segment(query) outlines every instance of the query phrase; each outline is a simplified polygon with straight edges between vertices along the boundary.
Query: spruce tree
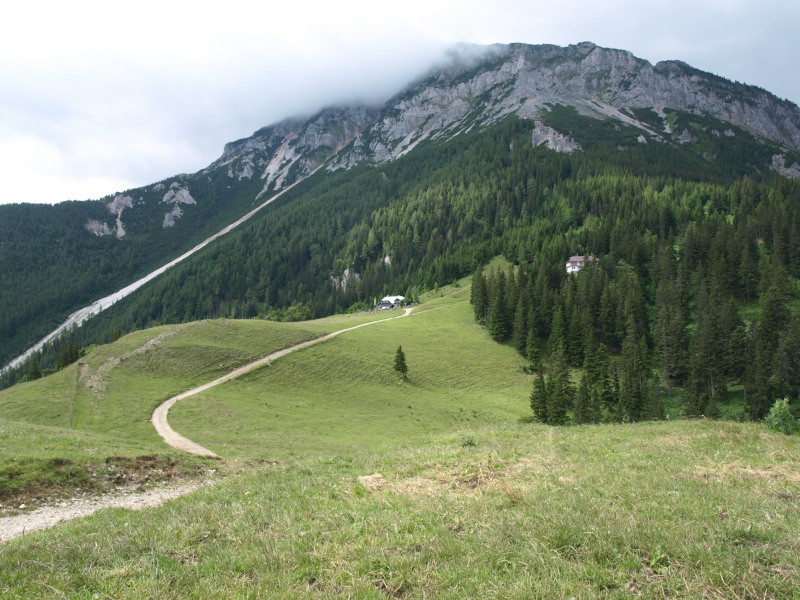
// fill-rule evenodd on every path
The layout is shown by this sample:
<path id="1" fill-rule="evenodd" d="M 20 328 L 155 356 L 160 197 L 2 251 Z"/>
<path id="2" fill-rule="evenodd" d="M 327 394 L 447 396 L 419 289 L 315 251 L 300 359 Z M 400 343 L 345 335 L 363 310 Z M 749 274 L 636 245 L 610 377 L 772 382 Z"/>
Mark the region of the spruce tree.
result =
<path id="1" fill-rule="evenodd" d="M 548 342 L 550 353 L 553 354 L 561 349 L 561 353 L 566 353 L 567 341 L 566 332 L 566 328 L 564 320 L 563 313 L 561 306 L 557 305 L 554 309 L 552 322 L 550 330 L 550 336 Z"/>
<path id="2" fill-rule="evenodd" d="M 576 424 L 584 424 L 592 422 L 591 417 L 592 392 L 588 377 L 585 371 L 582 376 L 575 396 L 575 400 L 573 416 L 573 422 Z"/>
<path id="3" fill-rule="evenodd" d="M 746 385 L 746 407 L 751 419 L 763 419 L 766 415 L 773 402 L 773 397 L 776 393 L 775 386 L 776 382 L 773 378 L 774 357 L 779 343 L 780 335 L 784 328 L 789 315 L 788 309 L 785 302 L 785 296 L 780 283 L 774 282 L 763 296 L 761 303 L 761 314 L 755 330 L 754 343 L 754 356 L 748 374 L 748 385 Z"/>
<path id="4" fill-rule="evenodd" d="M 603 389 L 598 386 L 591 386 L 591 391 L 589 408 L 588 413 L 589 423 L 599 423 L 601 419 L 603 400 Z"/>
<path id="5" fill-rule="evenodd" d="M 781 338 L 773 361 L 774 385 L 776 397 L 787 397 L 796 402 L 800 397 L 800 313 L 796 313 L 791 316 L 788 328 Z"/>
<path id="6" fill-rule="evenodd" d="M 395 356 L 394 361 L 394 370 L 400 374 L 404 380 L 407 379 L 408 368 L 407 365 L 405 355 L 402 349 L 402 346 L 398 346 Z"/>
<path id="7" fill-rule="evenodd" d="M 523 291 L 518 297 L 513 326 L 513 332 L 512 339 L 515 349 L 524 356 L 526 355 L 527 338 L 529 330 L 527 323 L 527 317 L 529 312 L 527 299 Z"/>
<path id="8" fill-rule="evenodd" d="M 605 385 L 608 374 L 608 356 L 606 346 L 596 341 L 593 334 L 587 335 L 584 347 L 584 361 L 583 366 L 589 378 L 589 382 L 592 386 Z"/>
<path id="9" fill-rule="evenodd" d="M 687 382 L 682 391 L 682 399 L 683 415 L 690 417 L 698 417 L 704 414 L 705 408 L 709 401 L 708 394 L 708 389 L 705 383 L 705 379 L 701 362 L 701 358 L 697 353 L 693 353 L 689 377 Z"/>
<path id="10" fill-rule="evenodd" d="M 579 367 L 583 364 L 584 358 L 584 347 L 586 336 L 592 334 L 588 316 L 576 303 L 571 311 L 571 315 L 566 325 L 568 342 L 566 347 L 568 363 L 572 366 Z"/>
<path id="11" fill-rule="evenodd" d="M 26 375 L 26 380 L 30 381 L 38 379 L 42 377 L 42 375 L 39 364 L 39 359 L 38 355 L 33 357 L 29 369 Z"/>
<path id="12" fill-rule="evenodd" d="M 473 277 L 471 289 L 471 296 L 470 300 L 472 304 L 476 320 L 483 322 L 487 319 L 488 301 L 487 281 L 482 272 L 480 267 Z"/>
<path id="13" fill-rule="evenodd" d="M 636 328 L 633 319 L 629 319 L 628 334 L 623 342 L 619 396 L 621 413 L 623 421 L 635 422 L 647 416 L 647 408 L 650 404 L 650 391 L 651 369 L 649 363 L 649 355 L 645 335 L 637 336 L 635 332 Z"/>
<path id="14" fill-rule="evenodd" d="M 551 373 L 548 380 L 547 393 L 547 398 L 548 402 L 547 409 L 548 423 L 552 425 L 566 425 L 568 422 L 568 416 L 567 411 L 572 404 L 574 394 L 569 371 L 564 355 L 563 346 L 557 352 L 552 364 Z"/>
<path id="15" fill-rule="evenodd" d="M 530 404 L 534 418 L 538 422 L 548 424 L 548 416 L 547 409 L 548 403 L 546 382 L 543 375 L 540 373 L 534 378 L 533 387 L 530 398 Z"/>
<path id="16" fill-rule="evenodd" d="M 725 351 L 726 353 L 726 374 L 730 379 L 735 380 L 742 381 L 746 372 L 748 363 L 752 358 L 752 354 L 751 341 L 744 326 L 739 324 L 731 333 L 727 340 Z"/>
<path id="17" fill-rule="evenodd" d="M 504 273 L 501 271 L 498 276 L 493 296 L 490 303 L 487 321 L 487 328 L 493 340 L 503 342 L 509 339 L 511 332 L 511 317 L 507 310 L 506 291 L 506 282 Z"/>
<path id="18" fill-rule="evenodd" d="M 541 366 L 541 355 L 540 342 L 538 332 L 533 324 L 531 324 L 526 341 L 526 357 L 532 370 L 538 370 Z"/>
<path id="19" fill-rule="evenodd" d="M 655 333 L 654 340 L 660 361 L 662 374 L 668 386 L 681 385 L 685 382 L 688 375 L 688 349 L 687 322 L 686 315 L 682 308 L 681 295 L 676 285 L 671 281 L 660 282 L 657 290 L 656 307 Z"/>

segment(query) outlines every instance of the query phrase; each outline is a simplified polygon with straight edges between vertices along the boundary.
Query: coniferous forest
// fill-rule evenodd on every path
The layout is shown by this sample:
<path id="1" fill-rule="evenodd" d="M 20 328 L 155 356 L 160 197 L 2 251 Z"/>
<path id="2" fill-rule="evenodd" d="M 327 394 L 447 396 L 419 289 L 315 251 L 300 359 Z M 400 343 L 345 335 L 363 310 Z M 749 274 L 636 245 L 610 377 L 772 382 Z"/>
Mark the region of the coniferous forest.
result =
<path id="1" fill-rule="evenodd" d="M 370 306 L 373 297 L 395 292 L 410 297 L 474 273 L 472 295 L 475 315 L 495 341 L 511 344 L 529 360 L 533 377 L 531 403 L 535 419 L 546 423 L 632 421 L 663 417 L 665 401 L 679 402 L 683 415 L 764 417 L 776 398 L 788 397 L 796 408 L 800 391 L 800 317 L 797 309 L 800 272 L 800 182 L 742 167 L 734 155 L 715 163 L 689 148 L 666 144 L 640 144 L 625 127 L 589 128 L 588 118 L 553 109 L 552 124 L 567 119 L 584 152 L 561 153 L 531 145 L 530 122 L 512 116 L 491 127 L 442 142 L 427 142 L 395 162 L 310 177 L 251 221 L 55 343 L 38 360 L 37 368 L 55 368 L 65 343 L 71 347 L 102 343 L 137 328 L 213 317 L 258 317 L 292 308 L 299 314 L 318 316 Z M 565 261 L 573 254 L 595 256 L 577 275 L 566 274 Z M 482 268 L 500 254 L 514 267 L 496 270 Z M 6 378 L 6 385 L 26 374 L 27 366 Z M 745 144 L 738 151 L 745 154 L 753 149 Z"/>

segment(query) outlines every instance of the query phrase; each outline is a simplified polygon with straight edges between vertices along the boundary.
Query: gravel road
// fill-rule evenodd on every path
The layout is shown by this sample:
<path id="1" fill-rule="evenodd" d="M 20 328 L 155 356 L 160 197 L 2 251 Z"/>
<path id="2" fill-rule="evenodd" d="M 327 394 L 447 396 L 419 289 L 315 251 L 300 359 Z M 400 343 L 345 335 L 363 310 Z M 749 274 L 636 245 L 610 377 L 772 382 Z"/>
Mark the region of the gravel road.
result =
<path id="1" fill-rule="evenodd" d="M 21 537 L 28 533 L 51 527 L 61 522 L 88 516 L 99 510 L 106 508 L 125 508 L 136 510 L 158 506 L 169 500 L 182 496 L 191 492 L 206 484 L 200 481 L 186 484 L 152 489 L 142 492 L 137 492 L 130 490 L 122 490 L 115 493 L 101 496 L 76 498 L 62 501 L 56 504 L 41 507 L 35 510 L 17 515 L 0 518 L 0 543 Z"/>

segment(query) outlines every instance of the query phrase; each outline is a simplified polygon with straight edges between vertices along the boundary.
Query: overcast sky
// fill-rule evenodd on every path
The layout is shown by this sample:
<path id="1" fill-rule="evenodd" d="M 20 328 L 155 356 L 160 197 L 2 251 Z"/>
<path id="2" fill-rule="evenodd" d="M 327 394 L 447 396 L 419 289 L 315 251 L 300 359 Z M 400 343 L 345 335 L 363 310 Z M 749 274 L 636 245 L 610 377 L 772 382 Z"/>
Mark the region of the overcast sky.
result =
<path id="1" fill-rule="evenodd" d="M 0 202 L 49 202 L 93 198 L 151 183 L 174 174 L 201 170 L 221 154 L 223 145 L 285 117 L 311 112 L 327 104 L 352 100 L 382 101 L 442 57 L 446 48 L 460 41 L 482 44 L 513 42 L 567 44 L 585 41 L 628 50 L 651 62 L 674 58 L 727 78 L 759 86 L 794 102 L 800 102 L 799 50 L 800 4 L 797 0 L 674 0 L 668 3 L 639 0 L 568 1 L 512 0 L 405 0 L 399 3 L 380 0 L 219 2 L 152 0 L 124 3 L 84 0 L 49 2 L 30 0 L 4 7 L 0 35 Z"/>

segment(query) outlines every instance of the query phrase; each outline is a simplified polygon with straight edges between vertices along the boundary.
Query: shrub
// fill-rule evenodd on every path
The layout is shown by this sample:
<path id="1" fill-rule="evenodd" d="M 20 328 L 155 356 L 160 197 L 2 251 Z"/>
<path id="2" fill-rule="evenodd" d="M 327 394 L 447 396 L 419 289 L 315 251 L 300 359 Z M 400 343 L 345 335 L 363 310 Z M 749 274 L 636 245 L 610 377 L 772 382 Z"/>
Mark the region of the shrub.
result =
<path id="1" fill-rule="evenodd" d="M 788 398 L 782 398 L 775 401 L 768 414 L 765 420 L 767 425 L 771 430 L 789 435 L 797 431 L 798 424 L 789 406 L 789 402 Z"/>

